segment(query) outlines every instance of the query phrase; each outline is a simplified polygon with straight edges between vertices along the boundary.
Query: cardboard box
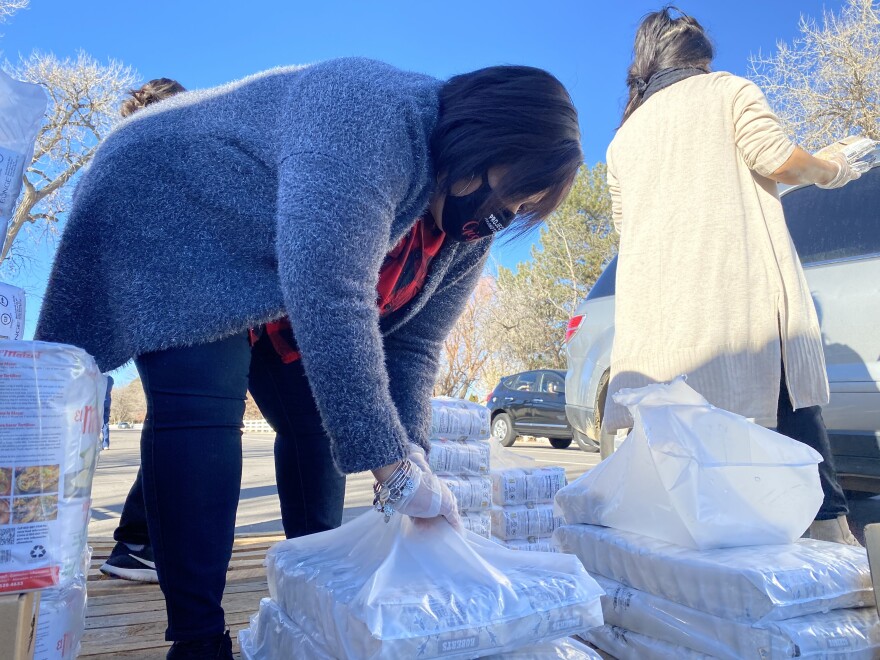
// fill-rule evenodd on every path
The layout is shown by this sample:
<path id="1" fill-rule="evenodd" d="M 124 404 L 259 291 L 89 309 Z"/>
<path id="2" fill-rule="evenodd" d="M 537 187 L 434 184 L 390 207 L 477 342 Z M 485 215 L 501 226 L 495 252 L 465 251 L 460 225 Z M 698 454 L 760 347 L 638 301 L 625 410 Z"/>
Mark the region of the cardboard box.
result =
<path id="1" fill-rule="evenodd" d="M 34 653 L 34 645 L 40 598 L 40 592 L 28 592 L 30 593 L 0 595 L 0 660 L 32 660 Z"/>

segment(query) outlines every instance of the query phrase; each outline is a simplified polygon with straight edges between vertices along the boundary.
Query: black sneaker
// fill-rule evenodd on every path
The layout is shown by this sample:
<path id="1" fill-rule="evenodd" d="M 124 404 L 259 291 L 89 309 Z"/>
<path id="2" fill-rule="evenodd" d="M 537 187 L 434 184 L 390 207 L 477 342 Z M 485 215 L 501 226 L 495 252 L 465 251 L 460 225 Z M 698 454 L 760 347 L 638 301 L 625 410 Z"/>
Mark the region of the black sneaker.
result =
<path id="1" fill-rule="evenodd" d="M 141 550 L 133 551 L 126 543 L 118 542 L 108 558 L 100 568 L 102 573 L 119 578 L 139 582 L 158 583 L 158 578 L 151 546 L 147 545 Z"/>
<path id="2" fill-rule="evenodd" d="M 233 660 L 232 644 L 229 631 L 223 634 L 194 640 L 174 642 L 167 653 L 166 660 Z"/>

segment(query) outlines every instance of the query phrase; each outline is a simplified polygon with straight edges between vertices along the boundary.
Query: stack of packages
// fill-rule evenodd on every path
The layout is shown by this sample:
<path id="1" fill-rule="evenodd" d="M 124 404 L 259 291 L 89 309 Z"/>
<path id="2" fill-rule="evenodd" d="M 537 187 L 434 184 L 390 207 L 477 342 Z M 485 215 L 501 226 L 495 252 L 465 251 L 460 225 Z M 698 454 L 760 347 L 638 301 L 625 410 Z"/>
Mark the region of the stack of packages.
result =
<path id="1" fill-rule="evenodd" d="M 493 441 L 491 445 L 491 476 L 493 506 L 491 511 L 492 533 L 499 543 L 510 549 L 549 552 L 558 550 L 552 538 L 553 531 L 563 523 L 562 518 L 554 513 L 553 505 L 554 495 L 567 484 L 564 468 L 555 466 L 540 467 L 530 458 L 518 455 L 503 448 L 499 442 Z"/>
<path id="2" fill-rule="evenodd" d="M 444 481 L 457 500 L 464 528 L 486 538 L 490 538 L 491 520 L 489 512 L 492 499 L 492 483 L 489 477 L 490 456 L 489 435 L 490 414 L 487 408 L 476 403 L 445 397 L 431 399 L 432 408 L 429 463 L 432 471 Z"/>
<path id="3" fill-rule="evenodd" d="M 670 384 L 620 391 L 614 399 L 629 408 L 634 420 L 634 430 L 614 455 L 557 494 L 556 503 L 567 523 L 554 534 L 563 551 L 575 554 L 606 591 L 603 603 L 605 625 L 585 633 L 586 640 L 620 660 L 662 658 L 875 658 L 880 657 L 880 629 L 866 553 L 862 548 L 799 538 L 812 521 L 823 499 L 817 468 L 820 456 L 804 445 L 756 425 L 736 415 L 713 407 L 679 379 Z"/>
<path id="4" fill-rule="evenodd" d="M 42 590 L 34 656 L 39 660 L 75 658 L 84 627 L 87 573 L 90 553 L 87 543 L 91 488 L 100 441 L 106 380 L 88 354 L 71 346 L 40 342 L 0 341 L 0 506 L 0 593 Z"/>
<path id="5" fill-rule="evenodd" d="M 249 628 L 238 633 L 243 658 L 247 660 L 279 660 L 292 657 L 318 660 L 390 658 L 467 658 L 503 656 L 523 660 L 596 660 L 597 654 L 568 636 L 602 624 L 600 596 L 604 593 L 575 557 L 510 551 L 488 539 L 488 509 L 491 499 L 491 483 L 488 478 L 488 412 L 481 405 L 438 398 L 433 403 L 431 466 L 439 473 L 461 475 L 444 477 L 463 506 L 467 526 L 481 529 L 458 534 L 443 518 L 415 525 L 407 516 L 394 515 L 387 524 L 372 510 L 335 530 L 281 542 L 269 550 L 266 565 L 271 599 L 264 599 Z"/>

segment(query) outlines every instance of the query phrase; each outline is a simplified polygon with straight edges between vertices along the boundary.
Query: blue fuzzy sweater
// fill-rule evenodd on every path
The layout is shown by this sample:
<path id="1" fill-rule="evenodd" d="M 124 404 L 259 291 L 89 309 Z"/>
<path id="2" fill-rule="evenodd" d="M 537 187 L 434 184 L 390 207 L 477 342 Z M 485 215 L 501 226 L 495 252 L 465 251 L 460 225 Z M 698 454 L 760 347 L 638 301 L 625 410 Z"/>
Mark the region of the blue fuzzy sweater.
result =
<path id="1" fill-rule="evenodd" d="M 365 59 L 340 59 L 302 68 L 275 69 L 219 88 L 182 94 L 132 116 L 107 137 L 80 181 L 54 266 L 37 329 L 37 339 L 74 344 L 93 354 L 102 370 L 112 370 L 141 353 L 214 341 L 288 314 L 325 427 L 333 440 L 335 461 L 344 473 L 376 468 L 403 457 L 408 440 L 427 446 L 431 392 L 441 345 L 479 278 L 492 239 L 466 244 L 447 241 L 433 262 L 423 291 L 405 307 L 380 321 L 376 303 L 378 273 L 385 256 L 426 210 L 435 183 L 429 141 L 437 119 L 440 81 Z"/>

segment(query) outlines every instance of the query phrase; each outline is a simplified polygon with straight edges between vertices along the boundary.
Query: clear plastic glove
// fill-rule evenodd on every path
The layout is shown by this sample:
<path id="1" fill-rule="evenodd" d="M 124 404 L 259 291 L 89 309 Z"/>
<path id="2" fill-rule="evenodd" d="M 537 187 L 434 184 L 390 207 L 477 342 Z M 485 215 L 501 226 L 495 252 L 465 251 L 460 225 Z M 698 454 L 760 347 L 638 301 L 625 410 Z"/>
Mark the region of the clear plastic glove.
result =
<path id="1" fill-rule="evenodd" d="M 459 533 L 463 529 L 457 503 L 454 496 L 446 485 L 429 468 L 426 454 L 422 448 L 410 442 L 408 458 L 412 464 L 412 479 L 415 487 L 409 495 L 405 495 L 393 505 L 395 510 L 413 518 L 414 522 L 418 523 L 420 519 L 430 519 L 442 515 Z"/>
<path id="2" fill-rule="evenodd" d="M 831 155 L 827 158 L 828 162 L 835 163 L 838 167 L 838 173 L 831 181 L 826 184 L 822 184 L 816 183 L 817 187 L 824 189 L 832 189 L 839 188 L 854 180 L 858 179 L 861 175 L 869 170 L 871 166 L 871 162 L 861 161 L 857 161 L 851 164 L 843 153 L 836 153 Z"/>

